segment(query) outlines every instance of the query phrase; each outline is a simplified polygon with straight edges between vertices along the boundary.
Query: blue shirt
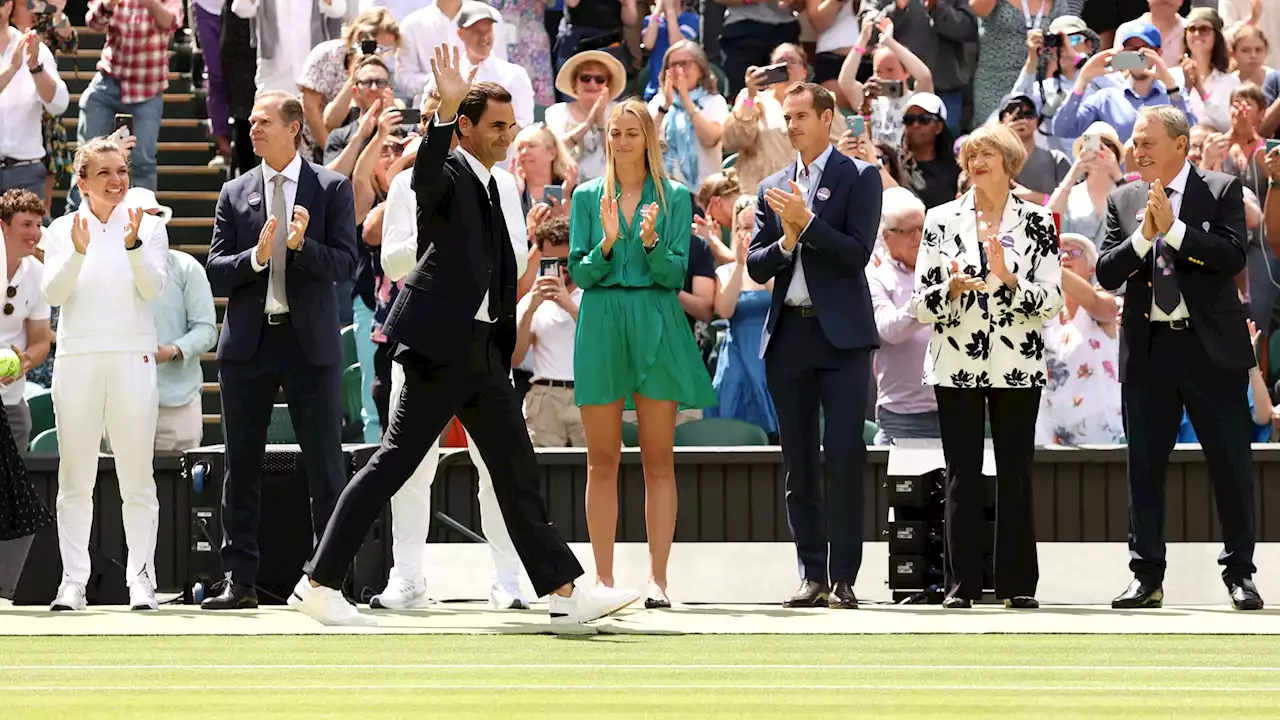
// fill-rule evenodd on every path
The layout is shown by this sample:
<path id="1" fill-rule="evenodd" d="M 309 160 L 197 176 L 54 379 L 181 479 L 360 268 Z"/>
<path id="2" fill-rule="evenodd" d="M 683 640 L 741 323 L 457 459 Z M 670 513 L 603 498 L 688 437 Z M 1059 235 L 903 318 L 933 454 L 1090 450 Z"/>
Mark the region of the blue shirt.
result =
<path id="1" fill-rule="evenodd" d="M 211 288 L 203 266 L 189 254 L 170 249 L 168 253 L 166 268 L 167 281 L 162 292 L 151 304 L 158 344 L 178 346 L 183 358 L 157 364 L 160 407 L 181 407 L 198 398 L 203 380 L 200 355 L 212 349 L 217 341 L 216 316 Z"/>
<path id="2" fill-rule="evenodd" d="M 1198 443 L 1199 440 L 1184 407 L 1182 419 L 1177 438 L 1177 443 Z M 1251 423 L 1253 431 L 1251 442 L 1265 443 L 1270 442 L 1272 426 L 1270 422 L 1263 424 Z M 1250 387 L 1247 394 L 1251 419 L 1255 408 L 1252 388 Z"/>
<path id="3" fill-rule="evenodd" d="M 664 14 L 658 21 L 658 33 L 650 56 L 648 71 L 649 78 L 643 96 L 646 102 L 652 99 L 659 90 L 658 78 L 661 70 L 664 56 L 670 45 L 667 20 Z M 682 12 L 678 18 L 680 30 L 684 38 L 697 41 L 700 18 L 696 13 Z M 642 32 L 651 24 L 651 16 L 645 16 Z M 717 88 L 721 93 L 725 92 L 726 88 Z"/>
<path id="4" fill-rule="evenodd" d="M 1056 136 L 1067 138 L 1079 137 L 1095 121 L 1105 122 L 1115 129 L 1122 144 L 1130 139 L 1140 109 L 1147 106 L 1171 105 L 1186 114 L 1190 126 L 1196 125 L 1196 118 L 1190 111 L 1180 93 L 1176 99 L 1171 99 L 1160 82 L 1155 82 L 1146 97 L 1139 97 L 1130 85 L 1101 88 L 1085 97 L 1072 92 L 1054 117 L 1053 131 Z"/>

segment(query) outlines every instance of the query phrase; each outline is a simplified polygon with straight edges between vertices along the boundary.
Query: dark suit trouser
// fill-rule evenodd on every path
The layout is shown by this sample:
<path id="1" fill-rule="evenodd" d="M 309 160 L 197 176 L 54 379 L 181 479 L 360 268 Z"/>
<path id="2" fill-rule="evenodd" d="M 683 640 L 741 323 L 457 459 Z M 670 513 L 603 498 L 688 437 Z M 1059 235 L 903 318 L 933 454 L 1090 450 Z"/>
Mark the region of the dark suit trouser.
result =
<path id="1" fill-rule="evenodd" d="M 1225 546 L 1219 557 L 1224 579 L 1248 578 L 1255 572 L 1253 557 L 1255 543 L 1253 486 L 1250 443 L 1252 425 L 1247 402 L 1248 374 L 1246 370 L 1225 370 L 1213 364 L 1195 330 L 1173 330 L 1160 323 L 1151 323 L 1151 360 L 1144 374 L 1129 373 L 1121 389 L 1128 436 L 1129 528 L 1130 568 L 1138 579 L 1157 586 L 1163 582 L 1166 566 L 1164 530 L 1166 468 L 1177 437 L 1184 406 L 1205 454 Z"/>
<path id="2" fill-rule="evenodd" d="M 1038 582 L 1038 561 L 1034 526 L 1031 477 L 1035 431 L 1041 393 L 1039 388 L 1004 388 L 964 389 L 940 386 L 935 389 L 946 464 L 945 542 L 946 546 L 945 583 L 950 595 L 979 601 L 983 593 L 983 569 L 988 540 L 986 517 L 986 482 L 982 473 L 985 421 L 988 407 L 997 474 L 996 531 L 994 554 L 994 588 L 998 598 L 1034 597 Z"/>
<path id="3" fill-rule="evenodd" d="M 338 364 L 318 366 L 310 364 L 293 328 L 288 325 L 267 326 L 265 319 L 256 359 L 245 361 L 221 360 L 218 367 L 225 441 L 226 467 L 222 496 L 223 566 L 235 582 L 254 585 L 259 561 L 258 533 L 261 504 L 262 466 L 273 405 L 279 389 L 283 387 L 310 489 L 312 526 L 316 538 L 322 534 L 347 479 L 341 444 L 341 407 L 340 368 Z"/>
<path id="4" fill-rule="evenodd" d="M 854 582 L 862 560 L 862 534 L 864 507 L 863 470 L 867 454 L 863 436 L 871 352 L 863 348 L 847 350 L 836 349 L 827 339 L 816 317 L 804 317 L 784 306 L 766 351 L 766 379 L 777 412 L 786 478 L 786 502 L 788 523 L 797 547 L 799 566 L 802 578 L 821 583 Z M 825 465 L 819 478 L 819 447 L 825 448 Z M 825 429 L 819 438 L 819 407 L 825 416 Z"/>
<path id="5" fill-rule="evenodd" d="M 476 322 L 471 341 L 473 353 L 481 362 L 441 363 L 418 355 L 402 353 L 395 359 L 405 367 L 405 386 L 380 448 L 344 491 L 314 555 L 303 570 L 315 581 L 330 588 L 340 587 L 354 557 L 379 512 L 419 466 L 429 448 L 455 414 L 469 432 L 491 474 L 494 491 L 515 548 L 539 596 L 546 595 L 582 575 L 583 570 L 558 531 L 549 523 L 540 490 L 541 474 L 512 385 L 508 379 L 489 324 Z M 488 370 L 473 369 L 482 366 L 487 355 Z"/>

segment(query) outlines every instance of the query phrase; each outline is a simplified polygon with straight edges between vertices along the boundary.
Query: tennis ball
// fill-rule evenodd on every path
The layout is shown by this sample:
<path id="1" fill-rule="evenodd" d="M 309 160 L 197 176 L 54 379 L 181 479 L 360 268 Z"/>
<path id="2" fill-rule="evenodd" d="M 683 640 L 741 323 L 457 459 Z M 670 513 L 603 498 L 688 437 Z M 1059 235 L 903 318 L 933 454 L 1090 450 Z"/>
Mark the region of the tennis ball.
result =
<path id="1" fill-rule="evenodd" d="M 15 378 L 19 376 L 21 368 L 21 363 L 17 354 L 10 349 L 0 350 L 0 377 L 6 377 Z"/>

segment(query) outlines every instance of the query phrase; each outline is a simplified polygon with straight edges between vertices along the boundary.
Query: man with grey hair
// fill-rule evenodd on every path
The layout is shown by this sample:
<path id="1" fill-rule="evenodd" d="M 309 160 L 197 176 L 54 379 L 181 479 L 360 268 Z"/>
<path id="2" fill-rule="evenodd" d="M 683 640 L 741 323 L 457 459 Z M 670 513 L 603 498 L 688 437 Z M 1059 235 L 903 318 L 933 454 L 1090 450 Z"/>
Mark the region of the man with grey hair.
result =
<path id="1" fill-rule="evenodd" d="M 1139 113 L 1133 130 L 1134 163 L 1143 180 L 1115 189 L 1109 197 L 1106 234 L 1096 271 L 1099 284 L 1113 291 L 1126 284 L 1119 360 L 1124 414 L 1127 423 L 1130 512 L 1129 545 L 1134 582 L 1111 605 L 1124 609 L 1161 607 L 1165 569 L 1165 472 L 1185 407 L 1207 457 L 1225 545 L 1219 559 L 1233 607 L 1242 610 L 1262 609 L 1263 602 L 1253 582 L 1254 507 L 1250 444 L 1252 432 L 1248 401 L 1249 371 L 1257 364 L 1234 279 L 1246 264 L 1245 215 L 1241 182 L 1230 175 L 1194 168 L 1186 159 L 1190 133 L 1185 115 L 1170 107 L 1146 107 Z"/>
<path id="2" fill-rule="evenodd" d="M 929 326 L 918 321 L 908 308 L 914 285 L 914 269 L 924 223 L 925 206 L 912 192 L 902 188 L 890 188 L 884 192 L 880 228 L 881 253 L 865 267 L 876 326 L 882 343 L 872 358 L 877 385 L 876 416 L 879 427 L 875 442 L 882 446 L 900 438 L 941 438 L 934 388 L 921 382 L 922 370 L 931 333 Z"/>

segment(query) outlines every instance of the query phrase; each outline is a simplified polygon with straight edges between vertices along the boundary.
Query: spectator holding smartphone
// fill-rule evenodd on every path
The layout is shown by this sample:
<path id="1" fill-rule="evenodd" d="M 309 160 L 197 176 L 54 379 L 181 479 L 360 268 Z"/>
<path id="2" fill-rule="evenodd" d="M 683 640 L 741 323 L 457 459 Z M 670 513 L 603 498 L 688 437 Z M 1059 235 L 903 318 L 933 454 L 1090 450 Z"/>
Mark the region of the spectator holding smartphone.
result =
<path id="1" fill-rule="evenodd" d="M 673 445 L 677 409 L 715 405 L 717 400 L 677 296 L 685 281 L 692 215 L 690 190 L 666 177 L 658 130 L 644 104 L 630 99 L 614 108 L 607 125 L 606 176 L 581 185 L 574 193 L 571 221 L 570 277 L 584 290 L 578 321 L 574 366 L 575 394 L 587 431 L 587 519 L 598 583 L 613 586 L 613 550 L 617 519 L 617 474 L 621 451 L 622 413 L 627 406 L 636 408 L 640 421 L 640 447 L 645 466 L 646 513 L 651 562 L 648 607 L 668 607 L 667 568 L 675 526 L 677 506 Z"/>
<path id="2" fill-rule="evenodd" d="M 861 33 L 855 46 L 846 57 L 840 72 L 839 83 L 855 108 L 861 108 L 863 114 L 870 116 L 872 139 L 883 140 L 896 147 L 901 145 L 904 132 L 903 116 L 910 96 L 915 92 L 933 93 L 933 79 L 929 67 L 912 52 L 893 38 L 894 26 L 889 17 L 871 13 L 864 16 Z M 873 30 L 878 30 L 880 35 L 879 44 L 873 55 L 873 74 L 864 85 L 855 78 L 864 52 L 870 42 Z M 940 113 L 945 122 L 947 113 Z"/>
<path id="3" fill-rule="evenodd" d="M 522 210 L 527 215 L 536 203 L 547 202 L 554 210 L 568 212 L 568 206 L 563 204 L 566 197 L 570 198 L 577 181 L 578 170 L 567 149 L 557 136 L 542 122 L 520 129 L 513 143 L 515 150 L 515 165 L 513 173 L 521 196 Z M 552 188 L 552 194 L 547 193 L 548 188 Z"/>

